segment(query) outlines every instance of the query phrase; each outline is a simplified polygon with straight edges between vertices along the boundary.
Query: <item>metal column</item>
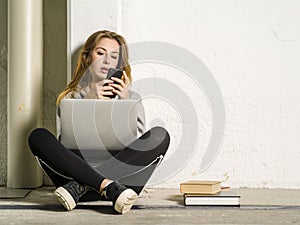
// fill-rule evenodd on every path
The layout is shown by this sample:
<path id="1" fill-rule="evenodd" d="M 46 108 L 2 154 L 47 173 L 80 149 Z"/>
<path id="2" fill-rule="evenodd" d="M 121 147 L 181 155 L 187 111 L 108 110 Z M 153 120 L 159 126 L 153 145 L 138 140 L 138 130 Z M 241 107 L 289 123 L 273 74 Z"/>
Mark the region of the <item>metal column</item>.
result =
<path id="1" fill-rule="evenodd" d="M 9 0 L 8 3 L 8 152 L 7 187 L 12 188 L 33 188 L 42 185 L 42 172 L 28 147 L 28 136 L 31 130 L 42 125 L 43 96 L 43 38 L 43 0 Z"/>

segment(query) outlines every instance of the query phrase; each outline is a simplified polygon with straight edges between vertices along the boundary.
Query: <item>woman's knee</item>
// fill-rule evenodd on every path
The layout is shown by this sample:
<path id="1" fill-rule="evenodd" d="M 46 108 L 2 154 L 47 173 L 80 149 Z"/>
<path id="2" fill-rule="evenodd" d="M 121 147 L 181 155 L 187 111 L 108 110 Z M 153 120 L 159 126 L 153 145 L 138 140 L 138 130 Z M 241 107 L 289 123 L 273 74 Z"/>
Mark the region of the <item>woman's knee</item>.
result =
<path id="1" fill-rule="evenodd" d="M 169 146 L 170 140 L 170 136 L 168 132 L 165 128 L 161 127 L 154 127 L 149 130 L 149 142 L 151 142 L 150 146 L 156 146 L 153 148 L 158 150 L 156 151 L 159 151 L 159 154 L 165 154 Z"/>
<path id="2" fill-rule="evenodd" d="M 44 128 L 37 128 L 33 130 L 29 135 L 29 142 L 30 142 L 38 138 L 39 138 L 45 134 L 47 134 L 49 131 Z"/>
<path id="3" fill-rule="evenodd" d="M 170 139 L 170 136 L 168 132 L 165 128 L 157 126 L 158 127 L 155 127 L 151 128 L 150 132 L 152 137 L 156 137 L 162 139 L 167 142 L 169 143 Z"/>
<path id="4" fill-rule="evenodd" d="M 37 145 L 37 144 L 42 142 L 44 138 L 50 135 L 52 135 L 47 129 L 43 128 L 37 128 L 33 130 L 29 135 L 28 139 L 29 147 L 32 149 L 30 150 L 34 150 L 36 145 Z"/>

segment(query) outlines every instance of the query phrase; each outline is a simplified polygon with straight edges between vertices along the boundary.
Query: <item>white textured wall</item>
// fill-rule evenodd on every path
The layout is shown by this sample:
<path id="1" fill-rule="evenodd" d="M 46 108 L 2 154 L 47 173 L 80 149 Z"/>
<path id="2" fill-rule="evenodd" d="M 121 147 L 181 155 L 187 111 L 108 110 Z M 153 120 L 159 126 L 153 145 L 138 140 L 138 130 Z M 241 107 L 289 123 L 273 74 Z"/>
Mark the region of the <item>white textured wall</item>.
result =
<path id="1" fill-rule="evenodd" d="M 236 187 L 300 188 L 300 92 L 299 86 L 300 30 L 300 1 L 296 0 L 281 1 L 251 0 L 236 1 L 230 0 L 218 1 L 178 0 L 174 1 L 146 0 L 116 0 L 109 3 L 105 1 L 94 1 L 94 9 L 98 16 L 107 20 L 88 19 L 92 11 L 86 10 L 86 24 L 92 23 L 93 27 L 78 24 L 80 20 L 71 16 L 71 46 L 77 46 L 79 40 L 85 40 L 86 36 L 96 29 L 109 28 L 118 31 L 126 37 L 129 43 L 144 41 L 163 41 L 178 45 L 194 53 L 206 64 L 213 74 L 222 92 L 224 98 L 226 114 L 226 128 L 221 149 L 216 159 L 206 171 L 200 172 L 199 167 L 211 133 L 212 119 L 209 105 L 203 92 L 196 87 L 191 80 L 181 72 L 172 67 L 155 63 L 140 64 L 133 66 L 135 80 L 155 74 L 177 82 L 189 95 L 199 115 L 200 134 L 196 152 L 190 162 L 174 176 L 155 186 L 177 188 L 180 182 L 190 179 L 219 179 L 228 178 L 226 184 Z M 173 154 L 180 137 L 181 125 L 175 110 L 163 102 L 148 99 L 146 103 L 148 125 L 151 126 L 157 122 L 154 118 L 161 117 L 172 136 L 171 146 L 169 156 Z M 78 14 L 81 6 L 85 8 L 91 1 L 74 1 L 72 10 Z M 102 15 L 101 8 L 113 11 L 104 10 Z M 157 106 L 161 106 L 161 110 L 157 110 Z"/>

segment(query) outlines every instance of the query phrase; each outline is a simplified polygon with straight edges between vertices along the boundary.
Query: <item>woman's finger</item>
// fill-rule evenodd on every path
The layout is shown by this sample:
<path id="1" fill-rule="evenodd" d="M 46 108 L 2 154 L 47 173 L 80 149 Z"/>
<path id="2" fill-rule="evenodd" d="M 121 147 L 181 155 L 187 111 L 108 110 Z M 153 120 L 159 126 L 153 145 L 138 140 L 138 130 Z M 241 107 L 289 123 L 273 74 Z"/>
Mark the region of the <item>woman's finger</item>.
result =
<path id="1" fill-rule="evenodd" d="M 126 71 L 123 71 L 123 74 L 126 87 L 130 82 L 130 81 L 126 73 Z"/>
<path id="2" fill-rule="evenodd" d="M 113 81 L 109 79 L 104 79 L 106 80 L 103 80 L 97 83 L 98 88 L 99 87 L 106 86 L 111 83 L 113 83 Z"/>
<path id="3" fill-rule="evenodd" d="M 101 86 L 103 87 L 99 88 L 99 91 L 110 91 L 114 89 L 114 86 L 113 88 L 110 84 L 109 86 Z"/>
<path id="4" fill-rule="evenodd" d="M 117 83 L 123 87 L 124 88 L 126 86 L 123 80 L 115 77 L 110 78 L 114 81 L 116 82 L 114 83 L 109 84 L 109 85 Z"/>
<path id="5" fill-rule="evenodd" d="M 112 92 L 117 95 L 122 99 L 123 97 L 123 95 L 121 91 L 114 89 Z"/>
<path id="6" fill-rule="evenodd" d="M 98 94 L 98 99 L 108 99 L 106 98 L 111 99 L 110 96 L 114 95 L 113 90 L 111 91 L 100 91 Z"/>
<path id="7" fill-rule="evenodd" d="M 121 91 L 126 87 L 124 87 L 119 84 L 111 83 L 113 84 L 110 84 L 108 85 L 114 89 L 118 89 L 117 90 Z"/>
<path id="8" fill-rule="evenodd" d="M 125 88 L 120 91 L 116 89 L 113 90 L 113 93 L 119 96 L 121 100 L 122 99 L 128 99 L 129 97 L 129 93 L 127 88 Z"/>

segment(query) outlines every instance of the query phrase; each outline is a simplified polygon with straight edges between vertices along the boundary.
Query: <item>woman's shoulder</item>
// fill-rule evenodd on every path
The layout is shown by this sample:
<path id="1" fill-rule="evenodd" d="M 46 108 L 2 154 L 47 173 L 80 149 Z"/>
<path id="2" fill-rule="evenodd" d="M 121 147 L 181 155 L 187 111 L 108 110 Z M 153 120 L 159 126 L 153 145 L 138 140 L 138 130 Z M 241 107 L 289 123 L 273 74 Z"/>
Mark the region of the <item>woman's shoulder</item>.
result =
<path id="1" fill-rule="evenodd" d="M 63 99 L 81 99 L 85 98 L 86 93 L 87 95 L 88 90 L 87 86 L 86 88 L 81 88 L 76 91 L 71 91 L 66 94 Z"/>

